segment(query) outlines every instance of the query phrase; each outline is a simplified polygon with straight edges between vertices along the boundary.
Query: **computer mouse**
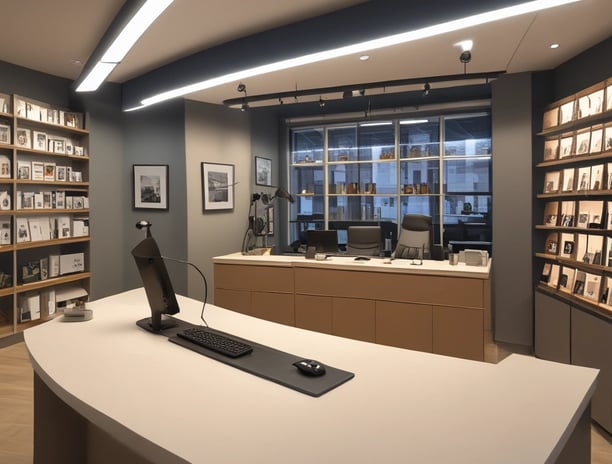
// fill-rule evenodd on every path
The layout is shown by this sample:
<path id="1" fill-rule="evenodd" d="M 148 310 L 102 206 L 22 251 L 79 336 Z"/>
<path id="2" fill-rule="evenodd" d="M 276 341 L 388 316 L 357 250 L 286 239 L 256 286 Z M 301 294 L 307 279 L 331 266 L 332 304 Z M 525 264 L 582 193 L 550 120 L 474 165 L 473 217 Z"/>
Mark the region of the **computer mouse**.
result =
<path id="1" fill-rule="evenodd" d="M 302 374 L 309 376 L 320 376 L 325 374 L 326 370 L 324 366 L 320 362 L 313 360 L 305 359 L 293 363 Z"/>
<path id="2" fill-rule="evenodd" d="M 362 256 L 358 256 L 353 259 L 356 261 L 368 261 L 371 259 L 368 257 Z"/>

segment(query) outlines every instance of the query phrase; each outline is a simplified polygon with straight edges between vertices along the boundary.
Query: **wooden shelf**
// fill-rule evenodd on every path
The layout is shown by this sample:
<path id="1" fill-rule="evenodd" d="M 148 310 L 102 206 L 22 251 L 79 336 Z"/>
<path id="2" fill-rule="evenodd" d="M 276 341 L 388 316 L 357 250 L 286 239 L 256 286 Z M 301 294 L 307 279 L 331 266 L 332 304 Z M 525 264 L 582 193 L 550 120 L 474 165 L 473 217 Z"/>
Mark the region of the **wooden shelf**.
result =
<path id="1" fill-rule="evenodd" d="M 49 123 L 21 117 L 17 115 L 16 120 L 19 127 L 26 126 L 42 128 L 80 135 L 88 135 L 90 131 L 83 129 L 57 124 Z"/>
<path id="2" fill-rule="evenodd" d="M 44 247 L 57 245 L 61 245 L 65 244 L 86 242 L 90 241 L 90 236 L 85 236 L 81 237 L 73 237 L 60 239 L 44 240 L 25 242 L 20 243 L 16 244 L 16 249 L 19 250 Z"/>
<path id="3" fill-rule="evenodd" d="M 88 208 L 77 209 L 47 208 L 45 209 L 20 209 L 13 212 L 13 214 L 18 215 L 29 215 L 50 214 L 54 215 L 61 214 L 86 214 L 90 213 Z"/>
<path id="4" fill-rule="evenodd" d="M 39 281 L 23 284 L 18 285 L 14 288 L 16 293 L 22 293 L 34 290 L 55 286 L 67 283 L 74 282 L 91 278 L 91 272 L 85 272 L 79 273 L 71 274 L 59 277 L 51 278 Z"/>
<path id="5" fill-rule="evenodd" d="M 586 164 L 591 161 L 602 160 L 612 157 L 612 151 L 607 151 L 605 152 L 597 153 L 593 154 L 575 155 L 561 159 L 554 160 L 541 162 L 535 165 L 540 168 L 545 168 L 557 166 L 561 166 L 571 164 Z"/>

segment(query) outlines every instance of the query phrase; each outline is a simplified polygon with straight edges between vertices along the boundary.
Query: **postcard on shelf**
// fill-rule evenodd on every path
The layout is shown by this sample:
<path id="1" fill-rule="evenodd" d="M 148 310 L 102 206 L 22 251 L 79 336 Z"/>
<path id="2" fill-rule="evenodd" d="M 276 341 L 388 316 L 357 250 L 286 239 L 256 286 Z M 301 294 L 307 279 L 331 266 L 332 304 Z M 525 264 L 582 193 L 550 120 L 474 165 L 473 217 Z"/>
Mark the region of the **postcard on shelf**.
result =
<path id="1" fill-rule="evenodd" d="M 46 151 L 47 151 L 47 135 L 45 132 L 37 131 L 33 131 L 33 148 L 37 150 Z"/>
<path id="2" fill-rule="evenodd" d="M 16 232 L 17 230 L 16 239 L 17 243 L 28 242 L 30 241 L 30 235 L 29 226 L 27 218 L 18 217 L 15 219 L 16 223 Z"/>
<path id="3" fill-rule="evenodd" d="M 551 139 L 545 141 L 544 150 L 544 154 L 543 161 L 549 161 L 556 160 L 558 156 L 559 142 L 559 138 Z"/>
<path id="4" fill-rule="evenodd" d="M 602 265 L 602 256 L 604 237 L 600 235 L 589 235 L 587 241 L 587 250 L 583 258 L 583 262 L 590 264 L 598 265 Z"/>
<path id="5" fill-rule="evenodd" d="M 11 161 L 9 157 L 5 155 L 0 155 L 0 178 L 11 178 Z"/>
<path id="6" fill-rule="evenodd" d="M 552 266 L 553 265 L 549 262 L 545 262 L 543 266 L 543 269 L 540 277 L 540 281 L 544 283 L 548 283 L 549 282 Z"/>
<path id="7" fill-rule="evenodd" d="M 29 218 L 28 221 L 30 233 L 30 241 L 34 242 L 37 241 L 42 241 L 43 239 L 40 226 L 40 218 Z"/>
<path id="8" fill-rule="evenodd" d="M 41 291 L 41 310 L 42 314 L 47 315 L 51 315 L 55 314 L 56 310 L 56 294 L 54 288 L 49 288 Z"/>
<path id="9" fill-rule="evenodd" d="M 594 115 L 599 114 L 603 111 L 604 95 L 604 88 L 599 90 L 595 91 L 588 95 L 589 103 L 590 107 L 589 111 L 589 115 Z"/>
<path id="10" fill-rule="evenodd" d="M 0 245 L 7 245 L 11 244 L 11 222 L 10 218 L 0 218 Z"/>
<path id="11" fill-rule="evenodd" d="M 26 103 L 25 101 L 20 99 L 16 99 L 15 102 L 16 110 L 15 108 L 15 113 L 17 117 L 25 118 L 26 116 Z"/>
<path id="12" fill-rule="evenodd" d="M 576 236 L 576 246 L 574 256 L 572 257 L 574 260 L 584 262 L 585 257 L 587 252 L 588 238 L 588 234 L 578 233 Z"/>
<path id="13" fill-rule="evenodd" d="M 544 225 L 552 226 L 556 226 L 559 212 L 559 203 L 555 201 L 551 202 L 547 202 L 545 205 L 544 214 Z"/>
<path id="14" fill-rule="evenodd" d="M 0 210 L 2 210 L 7 211 L 11 209 L 11 196 L 9 191 L 0 191 Z"/>
<path id="15" fill-rule="evenodd" d="M 603 178 L 604 164 L 597 165 L 591 166 L 591 174 L 590 185 L 589 190 L 601 190 L 602 188 Z"/>
<path id="16" fill-rule="evenodd" d="M 47 122 L 53 124 L 58 124 L 59 122 L 59 117 L 58 110 L 49 108 L 47 111 Z"/>
<path id="17" fill-rule="evenodd" d="M 603 200 L 580 200 L 578 206 L 579 218 L 579 222 L 577 227 L 583 227 L 580 223 L 581 217 L 584 213 L 587 217 L 587 228 L 601 228 L 603 215 Z"/>
<path id="18" fill-rule="evenodd" d="M 18 147 L 30 149 L 32 147 L 31 140 L 31 129 L 18 128 L 16 132 L 16 144 Z"/>
<path id="19" fill-rule="evenodd" d="M 583 96 L 578 99 L 578 113 L 577 118 L 582 118 L 586 117 L 590 115 L 590 100 L 588 96 Z"/>
<path id="20" fill-rule="evenodd" d="M 550 254 L 556 255 L 558 251 L 558 249 L 559 233 L 556 232 L 548 234 L 545 245 L 545 253 Z"/>
<path id="21" fill-rule="evenodd" d="M 26 117 L 31 120 L 40 121 L 40 106 L 29 102 L 26 102 Z"/>
<path id="22" fill-rule="evenodd" d="M 612 285 L 612 278 L 610 277 L 604 277 L 604 281 L 601 298 L 600 297 L 600 302 L 606 305 L 611 306 L 612 304 L 612 293 L 611 289 Z"/>
<path id="23" fill-rule="evenodd" d="M 0 124 L 0 144 L 10 144 L 11 142 L 11 127 L 7 125 Z"/>
<path id="24" fill-rule="evenodd" d="M 37 261 L 33 261 L 26 263 L 22 266 L 22 275 L 21 275 L 23 283 L 28 283 L 35 282 L 40 280 L 40 263 L 37 259 Z"/>
<path id="25" fill-rule="evenodd" d="M 56 166 L 55 163 L 44 163 L 44 180 L 47 181 L 55 181 L 56 176 L 55 173 Z"/>
<path id="26" fill-rule="evenodd" d="M 612 123 L 607 123 L 604 130 L 603 149 L 604 151 L 608 151 L 612 150 Z"/>
<path id="27" fill-rule="evenodd" d="M 556 288 L 559 282 L 560 270 L 560 265 L 556 264 L 552 264 L 551 268 L 550 277 L 548 283 L 548 285 L 554 288 Z"/>
<path id="28" fill-rule="evenodd" d="M 559 279 L 559 289 L 566 292 L 571 292 L 574 284 L 574 279 L 576 271 L 574 268 L 563 266 L 561 272 Z"/>
<path id="29" fill-rule="evenodd" d="M 17 179 L 22 179 L 26 180 L 31 178 L 31 162 L 27 161 L 17 161 Z"/>
<path id="30" fill-rule="evenodd" d="M 565 136 L 560 139 L 559 146 L 559 158 L 561 159 L 569 157 L 572 155 L 573 146 L 574 138 L 573 136 Z"/>
<path id="31" fill-rule="evenodd" d="M 58 238 L 71 238 L 71 223 L 70 216 L 60 216 L 57 218 L 58 230 Z"/>
<path id="32" fill-rule="evenodd" d="M 50 218 L 46 217 L 42 217 L 44 218 L 39 218 L 41 219 L 39 223 L 40 225 L 40 229 L 43 240 L 50 240 L 54 237 L 52 237 L 51 228 L 51 223 Z"/>
<path id="33" fill-rule="evenodd" d="M 589 273 L 586 273 L 585 283 L 584 290 L 584 296 L 589 299 L 595 302 L 599 302 L 599 296 L 601 280 L 601 276 Z"/>
<path id="34" fill-rule="evenodd" d="M 53 206 L 53 192 L 47 191 L 43 191 L 45 192 L 42 192 L 43 197 L 43 201 L 42 208 L 45 209 L 51 209 Z"/>
<path id="35" fill-rule="evenodd" d="M 49 261 L 48 257 L 44 257 L 40 259 L 40 274 L 41 280 L 45 280 L 48 279 L 49 275 Z"/>
<path id="36" fill-rule="evenodd" d="M 559 107 L 555 107 L 545 112 L 543 118 L 543 129 L 545 129 L 557 126 L 558 124 L 559 111 Z"/>
<path id="37" fill-rule="evenodd" d="M 562 171 L 563 183 L 562 191 L 565 192 L 570 192 L 574 190 L 574 180 L 575 168 L 567 168 Z"/>
<path id="38" fill-rule="evenodd" d="M 591 172 L 590 167 L 584 167 L 578 168 L 578 180 L 579 180 L 577 188 L 578 191 L 587 191 L 590 186 L 590 176 Z"/>
<path id="39" fill-rule="evenodd" d="M 601 128 L 593 129 L 591 133 L 591 137 L 589 153 L 597 153 L 601 152 L 602 148 L 603 128 L 599 127 Z"/>
<path id="40" fill-rule="evenodd" d="M 34 192 L 34 209 L 43 209 L 44 201 L 44 197 L 42 192 Z"/>
<path id="41" fill-rule="evenodd" d="M 50 255 L 49 258 L 49 276 L 50 278 L 57 277 L 59 276 L 60 268 L 60 255 L 56 254 L 54 255 Z"/>
<path id="42" fill-rule="evenodd" d="M 573 257 L 575 246 L 575 235 L 571 233 L 561 233 L 560 245 L 559 252 L 559 256 L 565 258 L 569 259 Z"/>
<path id="43" fill-rule="evenodd" d="M 590 143 L 590 139 L 591 133 L 589 128 L 588 130 L 577 133 L 576 138 L 576 145 L 575 154 L 580 155 L 587 154 L 589 151 Z"/>
<path id="44" fill-rule="evenodd" d="M 18 209 L 34 209 L 34 192 L 22 192 L 21 197 L 21 208 L 18 207 Z"/>
<path id="45" fill-rule="evenodd" d="M 575 274 L 574 283 L 572 289 L 572 293 L 576 294 L 577 295 L 583 295 L 584 293 L 586 278 L 586 271 L 576 270 Z"/>
<path id="46" fill-rule="evenodd" d="M 44 162 L 32 161 L 32 180 L 39 181 L 43 181 L 45 180 L 44 173 Z"/>
<path id="47" fill-rule="evenodd" d="M 575 101 L 573 100 L 560 106 L 560 124 L 564 124 L 570 122 L 574 119 L 574 111 Z"/>
<path id="48" fill-rule="evenodd" d="M 555 193 L 559 191 L 560 171 L 550 171 L 545 174 L 544 193 Z"/>
<path id="49" fill-rule="evenodd" d="M 575 209 L 576 207 L 574 201 L 561 201 L 561 227 L 574 227 L 575 223 L 575 217 L 576 213 Z"/>
<path id="50" fill-rule="evenodd" d="M 606 110 L 612 110 L 612 85 L 609 85 L 606 89 L 607 100 L 606 105 Z"/>

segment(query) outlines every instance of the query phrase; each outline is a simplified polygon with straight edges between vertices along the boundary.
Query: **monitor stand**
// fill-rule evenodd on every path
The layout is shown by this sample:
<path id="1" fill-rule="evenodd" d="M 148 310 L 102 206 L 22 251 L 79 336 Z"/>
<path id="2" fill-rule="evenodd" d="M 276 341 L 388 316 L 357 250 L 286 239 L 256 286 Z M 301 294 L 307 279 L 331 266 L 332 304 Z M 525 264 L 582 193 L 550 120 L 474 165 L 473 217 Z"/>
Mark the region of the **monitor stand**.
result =
<path id="1" fill-rule="evenodd" d="M 173 328 L 178 327 L 177 321 L 173 318 L 162 318 L 161 320 L 160 327 L 159 331 L 154 330 L 151 320 L 153 318 L 149 317 L 137 321 L 136 324 L 140 327 L 150 332 L 159 334 L 164 332 L 165 330 Z"/>

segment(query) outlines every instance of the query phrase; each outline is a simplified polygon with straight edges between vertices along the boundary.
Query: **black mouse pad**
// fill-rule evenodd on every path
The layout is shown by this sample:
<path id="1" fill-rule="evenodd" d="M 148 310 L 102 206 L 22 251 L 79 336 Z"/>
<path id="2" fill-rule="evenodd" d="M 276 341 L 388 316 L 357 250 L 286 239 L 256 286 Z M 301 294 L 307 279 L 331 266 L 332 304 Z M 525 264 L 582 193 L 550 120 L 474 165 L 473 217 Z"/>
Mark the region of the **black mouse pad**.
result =
<path id="1" fill-rule="evenodd" d="M 353 378 L 355 373 L 342 370 L 325 364 L 325 360 L 317 359 L 325 366 L 326 372 L 323 376 L 311 377 L 300 372 L 292 363 L 309 357 L 291 354 L 229 334 L 209 328 L 211 330 L 249 344 L 254 348 L 252 352 L 237 358 L 232 358 L 200 346 L 173 334 L 169 337 L 169 341 L 249 373 L 274 382 L 297 391 L 317 398 Z M 181 330 L 185 328 L 185 324 L 181 321 Z"/>

